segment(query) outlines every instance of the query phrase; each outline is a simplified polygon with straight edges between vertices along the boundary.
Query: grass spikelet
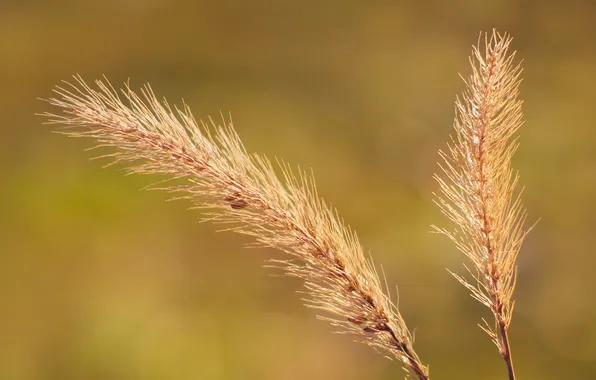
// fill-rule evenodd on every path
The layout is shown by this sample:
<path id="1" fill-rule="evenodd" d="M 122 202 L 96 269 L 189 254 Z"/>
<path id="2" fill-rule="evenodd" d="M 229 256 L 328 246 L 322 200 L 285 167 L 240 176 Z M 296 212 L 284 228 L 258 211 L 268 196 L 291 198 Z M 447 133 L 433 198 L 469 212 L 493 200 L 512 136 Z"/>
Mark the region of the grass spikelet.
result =
<path id="1" fill-rule="evenodd" d="M 440 185 L 440 194 L 435 196 L 435 201 L 444 213 L 457 226 L 452 230 L 432 226 L 438 231 L 449 237 L 470 261 L 470 266 L 466 266 L 468 274 L 464 276 L 454 274 L 455 278 L 469 290 L 474 298 L 489 308 L 494 316 L 494 324 L 485 322 L 481 327 L 492 339 L 506 363 L 510 380 L 515 379 L 508 333 L 514 306 L 513 296 L 517 274 L 516 259 L 528 230 L 524 229 L 526 213 L 516 188 L 519 176 L 511 167 L 511 159 L 518 146 L 516 134 L 523 122 L 522 102 L 518 97 L 522 71 L 520 65 L 515 63 L 515 52 L 509 53 L 511 36 L 493 31 L 492 35 L 482 34 L 470 60 L 473 73 L 465 80 L 465 91 L 456 101 L 455 134 L 446 152 L 440 151 L 443 161 L 440 165 L 441 173 L 434 176 Z"/>
<path id="2" fill-rule="evenodd" d="M 287 275 L 302 278 L 309 295 L 307 305 L 320 310 L 341 332 L 351 333 L 361 341 L 401 361 L 408 372 L 421 380 L 429 380 L 428 369 L 421 362 L 412 345 L 413 339 L 397 307 L 383 291 L 380 281 L 370 261 L 365 258 L 356 234 L 343 224 L 334 210 L 319 197 L 312 177 L 302 172 L 295 175 L 285 163 L 281 165 L 283 180 L 275 174 L 274 167 L 263 155 L 248 154 L 230 122 L 221 126 L 196 121 L 186 105 L 180 110 L 158 100 L 149 86 L 144 87 L 139 95 L 127 87 L 118 93 L 107 81 L 96 81 L 97 89 L 91 88 L 79 76 L 73 81 L 55 89 L 56 97 L 49 99 L 49 103 L 63 111 L 59 114 L 45 114 L 49 122 L 66 126 L 62 132 L 68 136 L 92 138 L 99 147 L 113 148 L 112 152 L 104 156 L 112 159 L 111 163 L 122 163 L 133 173 L 162 175 L 172 179 L 184 180 L 182 184 L 165 186 L 166 191 L 177 193 L 191 201 L 194 207 L 207 209 L 205 215 L 216 222 L 229 223 L 234 231 L 252 236 L 260 246 L 276 248 L 288 254 L 290 259 L 274 261 L 274 265 L 281 266 Z"/>

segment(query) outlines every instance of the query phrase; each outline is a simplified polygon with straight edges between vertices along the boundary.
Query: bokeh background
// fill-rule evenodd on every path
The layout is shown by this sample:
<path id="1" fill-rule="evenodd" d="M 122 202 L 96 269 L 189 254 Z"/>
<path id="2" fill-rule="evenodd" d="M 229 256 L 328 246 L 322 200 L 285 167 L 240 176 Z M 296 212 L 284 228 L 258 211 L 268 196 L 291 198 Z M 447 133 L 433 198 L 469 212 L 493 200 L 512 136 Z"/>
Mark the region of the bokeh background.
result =
<path id="1" fill-rule="evenodd" d="M 195 379 L 403 379 L 399 365 L 333 331 L 301 305 L 298 280 L 274 277 L 262 265 L 267 258 L 284 256 L 266 249 L 241 249 L 250 239 L 216 231 L 218 227 L 205 223 L 181 201 L 166 203 L 164 193 L 138 191 L 156 178 L 124 176 L 121 169 L 101 169 L 102 162 L 89 161 L 91 142 L 54 135 L 35 113 L 51 109 L 37 97 L 48 98 L 52 87 L 77 72 L 90 81 L 104 74 L 116 85 L 130 79 L 134 88 L 148 82 L 173 104 L 183 97 L 198 118 L 230 111 L 248 149 L 314 169 L 321 195 L 335 204 L 400 293 L 400 307 L 416 337 L 416 347 L 424 362 L 430 364 L 432 379 L 505 379 L 505 369 L 494 347 L 475 324 L 487 314 L 444 269 L 462 271 L 462 257 L 444 237 L 429 233 L 431 223 L 448 223 L 432 203 L 438 149 L 443 148 L 451 129 L 455 95 L 464 88 L 457 73 L 468 74 L 468 55 L 481 30 L 498 29 L 511 32 L 525 70 L 522 88 L 526 117 L 514 166 L 521 171 L 525 201 L 531 220 L 542 219 L 527 240 L 520 257 L 516 310 L 511 335 L 519 379 L 596 379 L 595 235 L 596 207 L 596 3 L 592 1 L 369 1 L 279 1 L 55 0 L 49 1 L 0 0 L 0 129 L 0 380 L 124 379 L 128 380 Z"/>

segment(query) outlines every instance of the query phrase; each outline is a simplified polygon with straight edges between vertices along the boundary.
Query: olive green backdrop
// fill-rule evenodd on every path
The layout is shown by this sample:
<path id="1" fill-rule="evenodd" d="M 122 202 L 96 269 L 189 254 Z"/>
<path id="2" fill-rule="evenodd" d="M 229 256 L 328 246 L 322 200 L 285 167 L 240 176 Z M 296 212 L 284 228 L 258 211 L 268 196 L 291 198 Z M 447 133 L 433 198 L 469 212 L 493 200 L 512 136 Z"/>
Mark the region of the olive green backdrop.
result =
<path id="1" fill-rule="evenodd" d="M 117 168 L 101 170 L 102 162 L 89 161 L 91 142 L 55 135 L 34 113 L 50 110 L 38 97 L 51 97 L 51 87 L 77 72 L 90 81 L 104 74 L 117 86 L 130 78 L 133 88 L 150 81 L 157 94 L 177 103 L 183 97 L 198 118 L 232 112 L 237 130 L 249 149 L 314 169 L 321 195 L 336 205 L 393 284 L 399 285 L 401 309 L 416 337 L 416 348 L 436 380 L 505 380 L 505 369 L 495 349 L 475 324 L 487 314 L 444 269 L 462 271 L 462 257 L 444 237 L 430 233 L 430 223 L 447 224 L 432 203 L 438 149 L 445 147 L 453 120 L 455 95 L 464 87 L 457 73 L 469 73 L 467 58 L 480 30 L 511 31 L 525 70 L 522 88 L 526 117 L 514 166 L 521 171 L 525 202 L 532 220 L 543 218 L 526 242 L 520 256 L 516 311 L 510 335 L 519 379 L 596 379 L 595 227 L 596 223 L 596 4 L 592 1 L 368 1 L 169 1 L 165 0 L 49 1 L 0 1 L 0 131 L 0 379 L 12 380 L 313 379 L 402 379 L 401 366 L 338 334 L 301 305 L 298 280 L 273 277 L 262 265 L 267 258 L 284 256 L 271 250 L 240 248 L 251 240 L 228 233 L 216 233 L 217 226 L 198 223 L 201 214 L 187 211 L 184 201 L 166 203 L 163 193 L 138 191 L 157 178 L 126 176 Z"/>

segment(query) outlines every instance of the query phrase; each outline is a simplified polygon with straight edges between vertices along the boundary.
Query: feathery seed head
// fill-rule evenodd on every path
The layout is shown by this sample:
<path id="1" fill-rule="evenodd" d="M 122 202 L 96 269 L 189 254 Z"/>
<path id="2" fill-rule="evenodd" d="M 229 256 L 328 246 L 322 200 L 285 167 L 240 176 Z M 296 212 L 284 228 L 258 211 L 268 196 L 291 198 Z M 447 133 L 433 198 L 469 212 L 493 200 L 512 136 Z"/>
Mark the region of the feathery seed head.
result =
<path id="1" fill-rule="evenodd" d="M 214 222 L 230 224 L 230 229 L 254 237 L 258 246 L 275 248 L 288 254 L 291 260 L 273 260 L 272 265 L 281 267 L 287 275 L 302 278 L 308 293 L 307 306 L 323 311 L 326 318 L 342 332 L 351 333 L 367 344 L 386 352 L 388 356 L 402 361 L 408 370 L 422 380 L 428 380 L 428 371 L 413 350 L 411 336 L 397 308 L 383 291 L 379 278 L 371 262 L 365 258 L 356 234 L 343 224 L 336 212 L 318 196 L 313 178 L 302 172 L 296 176 L 287 164 L 281 163 L 283 182 L 276 174 L 270 161 L 262 155 L 249 155 L 230 123 L 218 127 L 211 119 L 211 125 L 196 121 L 186 105 L 181 110 L 170 107 L 166 101 L 159 102 L 150 87 L 146 85 L 139 96 L 127 86 L 121 93 L 126 103 L 107 81 L 96 81 L 97 90 L 90 87 L 79 77 L 75 77 L 75 83 L 55 88 L 57 96 L 48 102 L 63 110 L 62 115 L 46 114 L 50 122 L 65 125 L 64 135 L 93 138 L 100 147 L 114 148 L 113 152 L 102 157 L 112 157 L 112 163 L 123 163 L 131 173 L 164 175 L 171 179 L 186 180 L 181 184 L 166 186 L 165 190 L 189 199 L 195 208 L 207 209 L 205 215 Z"/>
<path id="2" fill-rule="evenodd" d="M 521 202 L 520 193 L 515 191 L 519 176 L 511 167 L 511 159 L 518 146 L 515 135 L 523 123 L 522 101 L 518 99 L 522 67 L 514 62 L 515 52 L 509 52 L 511 36 L 493 31 L 492 35 L 482 34 L 470 60 L 472 73 L 465 81 L 465 91 L 456 101 L 455 134 L 446 151 L 439 151 L 442 159 L 440 174 L 434 175 L 440 186 L 440 194 L 435 196 L 435 201 L 447 217 L 453 221 L 456 227 L 451 230 L 432 226 L 438 231 L 449 237 L 471 262 L 471 267 L 466 267 L 469 276 L 453 275 L 470 291 L 472 296 L 491 310 L 495 317 L 495 325 L 483 327 L 501 351 L 508 351 L 506 332 L 510 324 L 514 303 L 512 299 L 516 280 L 516 259 L 528 230 L 524 229 L 526 213 Z"/>

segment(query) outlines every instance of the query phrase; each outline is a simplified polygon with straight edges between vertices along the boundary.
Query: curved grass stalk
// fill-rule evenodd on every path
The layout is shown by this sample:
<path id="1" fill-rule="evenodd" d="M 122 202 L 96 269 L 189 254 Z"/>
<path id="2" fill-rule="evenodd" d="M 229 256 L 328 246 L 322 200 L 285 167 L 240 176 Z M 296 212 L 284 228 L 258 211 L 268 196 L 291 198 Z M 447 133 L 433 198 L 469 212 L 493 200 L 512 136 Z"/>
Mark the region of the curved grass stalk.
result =
<path id="1" fill-rule="evenodd" d="M 371 262 L 365 258 L 356 234 L 343 224 L 336 212 L 318 196 L 312 177 L 301 172 L 297 177 L 285 163 L 281 165 L 283 181 L 276 175 L 273 165 L 262 155 L 248 154 L 230 122 L 222 126 L 197 123 L 187 106 L 180 110 L 171 108 L 166 101 L 160 102 L 148 85 L 139 96 L 127 86 L 120 94 L 106 81 L 96 81 L 97 89 L 90 88 L 80 77 L 75 77 L 75 82 L 55 89 L 57 97 L 49 100 L 50 104 L 62 110 L 63 114 L 45 114 L 50 122 L 65 125 L 63 133 L 69 136 L 91 138 L 101 147 L 115 148 L 113 152 L 104 156 L 112 159 L 112 163 L 123 163 L 131 173 L 163 175 L 172 179 L 183 179 L 185 183 L 165 187 L 166 191 L 180 193 L 191 201 L 194 207 L 208 209 L 204 215 L 217 222 L 231 224 L 234 231 L 254 237 L 257 245 L 275 248 L 288 254 L 291 259 L 275 261 L 275 265 L 281 266 L 287 275 L 303 278 L 308 294 L 307 306 L 321 310 L 328 320 L 341 332 L 353 334 L 361 341 L 401 361 L 407 371 L 421 380 L 429 380 L 428 368 L 424 366 L 413 348 L 413 339 L 398 309 L 383 290 L 378 276 Z"/>

